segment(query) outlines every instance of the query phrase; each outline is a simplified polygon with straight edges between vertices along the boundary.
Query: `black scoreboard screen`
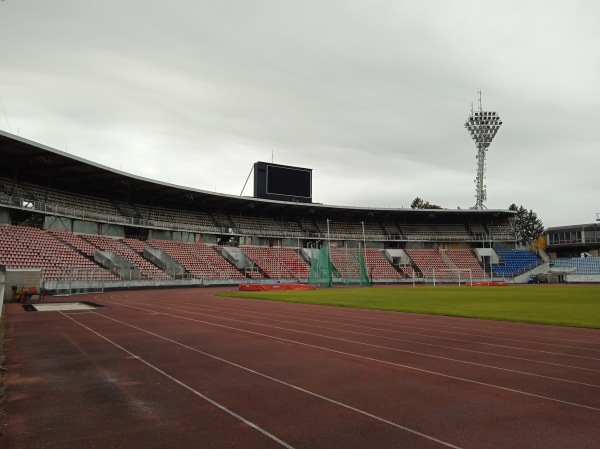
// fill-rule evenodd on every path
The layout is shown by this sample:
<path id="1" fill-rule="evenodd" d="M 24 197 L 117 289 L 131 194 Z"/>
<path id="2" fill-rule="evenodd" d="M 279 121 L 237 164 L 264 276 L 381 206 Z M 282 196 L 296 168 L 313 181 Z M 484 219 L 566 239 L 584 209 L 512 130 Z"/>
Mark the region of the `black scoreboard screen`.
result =
<path id="1" fill-rule="evenodd" d="M 298 167 L 294 167 L 262 162 L 258 162 L 254 164 L 254 196 L 258 198 L 271 199 L 284 201 L 307 202 L 312 202 L 312 169 Z"/>

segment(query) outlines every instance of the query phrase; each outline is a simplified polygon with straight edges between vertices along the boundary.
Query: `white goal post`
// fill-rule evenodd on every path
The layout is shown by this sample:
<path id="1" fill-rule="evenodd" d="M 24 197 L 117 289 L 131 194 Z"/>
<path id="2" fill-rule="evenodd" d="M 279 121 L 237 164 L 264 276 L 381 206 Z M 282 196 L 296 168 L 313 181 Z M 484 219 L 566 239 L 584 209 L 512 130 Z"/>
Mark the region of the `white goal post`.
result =
<path id="1" fill-rule="evenodd" d="M 430 268 L 428 269 L 422 270 L 423 278 L 423 283 L 432 283 L 434 287 L 440 283 L 451 283 L 461 285 L 471 285 L 472 287 L 473 282 L 472 269 L 467 269 L 449 268 L 445 269 L 439 268 Z"/>

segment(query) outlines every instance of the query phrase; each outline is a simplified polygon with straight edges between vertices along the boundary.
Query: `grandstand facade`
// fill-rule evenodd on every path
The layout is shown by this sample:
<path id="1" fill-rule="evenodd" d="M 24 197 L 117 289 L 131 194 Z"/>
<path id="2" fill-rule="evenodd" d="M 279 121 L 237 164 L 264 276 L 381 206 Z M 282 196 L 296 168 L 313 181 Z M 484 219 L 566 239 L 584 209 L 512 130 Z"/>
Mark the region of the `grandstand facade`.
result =
<path id="1" fill-rule="evenodd" d="M 468 276 L 474 280 L 487 280 L 499 276 L 497 268 L 507 264 L 496 250 L 514 251 L 515 235 L 511 224 L 512 210 L 426 210 L 362 208 L 278 201 L 213 193 L 147 179 L 102 166 L 8 133 L 0 132 L 0 265 L 9 268 L 41 268 L 47 287 L 74 273 L 92 272 L 110 287 L 117 287 L 128 282 L 151 286 L 171 285 L 222 284 L 286 279 L 303 281 L 307 279 L 314 250 L 330 244 L 335 277 L 343 279 L 348 269 L 344 261 L 349 251 L 361 246 L 368 273 L 374 282 L 412 282 L 434 278 L 451 280 Z M 511 269 L 514 278 L 545 261 L 537 258 L 533 263 Z"/>

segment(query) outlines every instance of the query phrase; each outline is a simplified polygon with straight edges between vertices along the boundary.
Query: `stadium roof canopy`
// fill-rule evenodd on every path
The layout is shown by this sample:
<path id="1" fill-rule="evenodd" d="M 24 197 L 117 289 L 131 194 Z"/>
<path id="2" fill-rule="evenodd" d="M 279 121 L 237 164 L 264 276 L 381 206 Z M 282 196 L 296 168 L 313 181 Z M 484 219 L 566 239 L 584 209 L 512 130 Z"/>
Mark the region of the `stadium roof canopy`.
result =
<path id="1" fill-rule="evenodd" d="M 304 214 L 310 213 L 363 216 L 367 215 L 378 218 L 405 214 L 416 215 L 442 215 L 448 218 L 453 217 L 462 220 L 467 220 L 472 217 L 481 220 L 482 216 L 508 217 L 515 212 L 506 210 L 377 208 L 327 205 L 316 203 L 306 203 L 286 202 L 223 194 L 185 187 L 150 179 L 120 171 L 0 130 L 0 166 L 4 175 L 23 181 L 65 189 L 76 192 L 100 191 L 107 196 L 124 194 L 129 198 L 144 200 L 158 199 L 162 202 L 182 203 L 221 209 L 241 210 L 246 208 L 253 209 L 257 212 Z"/>

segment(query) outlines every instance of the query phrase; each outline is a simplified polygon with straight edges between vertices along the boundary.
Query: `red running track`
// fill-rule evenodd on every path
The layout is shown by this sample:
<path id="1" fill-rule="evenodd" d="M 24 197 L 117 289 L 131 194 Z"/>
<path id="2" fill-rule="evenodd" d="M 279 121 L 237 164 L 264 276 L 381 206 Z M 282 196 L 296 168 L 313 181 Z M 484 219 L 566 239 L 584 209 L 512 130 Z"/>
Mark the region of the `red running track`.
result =
<path id="1" fill-rule="evenodd" d="M 600 438 L 600 331 L 594 330 L 226 298 L 212 297 L 213 288 L 110 293 L 84 298 L 108 307 L 87 312 L 24 312 L 18 304 L 6 305 L 6 397 L 0 447 L 8 449 L 49 448 L 278 448 L 557 448 L 598 449 Z"/>

